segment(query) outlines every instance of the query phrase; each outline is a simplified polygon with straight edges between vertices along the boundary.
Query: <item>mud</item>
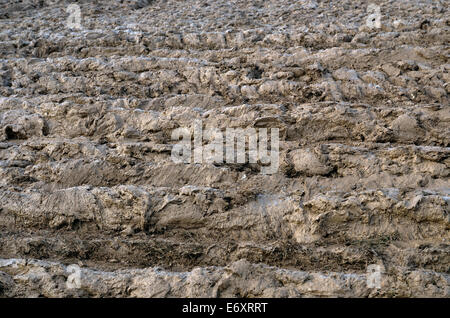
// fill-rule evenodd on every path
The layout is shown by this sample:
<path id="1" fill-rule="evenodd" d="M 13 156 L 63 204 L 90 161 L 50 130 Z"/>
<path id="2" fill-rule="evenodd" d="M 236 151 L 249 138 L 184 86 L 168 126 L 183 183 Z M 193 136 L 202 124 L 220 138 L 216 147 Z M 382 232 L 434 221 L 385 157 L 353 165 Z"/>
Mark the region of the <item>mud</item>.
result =
<path id="1" fill-rule="evenodd" d="M 221 1 L 0 1 L 0 297 L 449 297 L 450 265 L 450 199 L 449 14 L 447 1 L 372 1 L 381 7 L 381 28 L 367 27 L 369 1 Z M 191 128 L 195 120 L 201 120 L 205 128 L 278 128 L 280 132 L 280 165 L 276 174 L 262 175 L 260 163 L 173 163 L 171 131 L 180 127 Z M 82 29 L 67 28 L 67 8 L 70 3 L 80 5 Z M 369 288 L 367 268 L 372 263 L 383 267 L 381 288 Z M 80 267 L 81 282 L 77 288 L 70 288 L 71 263 Z"/>

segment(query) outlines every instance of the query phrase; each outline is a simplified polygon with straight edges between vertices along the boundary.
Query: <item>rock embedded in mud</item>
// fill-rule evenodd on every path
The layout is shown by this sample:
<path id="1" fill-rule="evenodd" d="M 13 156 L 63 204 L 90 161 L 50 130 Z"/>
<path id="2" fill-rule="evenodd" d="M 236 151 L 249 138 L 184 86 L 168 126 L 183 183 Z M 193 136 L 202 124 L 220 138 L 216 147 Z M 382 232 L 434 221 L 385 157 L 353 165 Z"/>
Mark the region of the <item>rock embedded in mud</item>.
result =
<path id="1" fill-rule="evenodd" d="M 326 175 L 332 171 L 332 167 L 326 164 L 320 155 L 316 154 L 313 150 L 307 149 L 298 149 L 290 152 L 290 156 L 291 156 L 295 171 L 308 176 L 321 175 Z"/>
<path id="2" fill-rule="evenodd" d="M 404 114 L 395 119 L 391 124 L 391 127 L 399 141 L 408 142 L 414 142 L 423 135 L 423 131 L 420 127 L 416 119 L 410 115 Z"/>

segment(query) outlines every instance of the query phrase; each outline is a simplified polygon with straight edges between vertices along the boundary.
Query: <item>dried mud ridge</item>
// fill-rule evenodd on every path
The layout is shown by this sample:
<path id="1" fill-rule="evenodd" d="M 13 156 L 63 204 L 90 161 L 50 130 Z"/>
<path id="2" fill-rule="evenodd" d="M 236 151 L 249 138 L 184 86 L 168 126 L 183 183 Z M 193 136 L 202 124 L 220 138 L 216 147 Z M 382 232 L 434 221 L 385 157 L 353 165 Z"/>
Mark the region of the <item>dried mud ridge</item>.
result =
<path id="1" fill-rule="evenodd" d="M 0 296 L 76 297 L 302 297 L 325 296 L 362 297 L 450 297 L 449 203 L 450 199 L 449 14 L 445 1 L 373 1 L 381 6 L 382 29 L 372 31 L 365 26 L 368 1 L 171 1 L 80 1 L 83 30 L 76 32 L 65 27 L 67 2 L 25 1 L 0 1 Z M 258 165 L 174 164 L 170 158 L 172 129 L 191 126 L 195 119 L 201 119 L 206 127 L 280 127 L 280 170 L 272 176 L 260 175 Z M 382 289 L 367 287 L 366 270 L 368 264 L 383 264 Z M 70 263 L 81 266 L 81 287 L 73 290 L 67 287 Z"/>

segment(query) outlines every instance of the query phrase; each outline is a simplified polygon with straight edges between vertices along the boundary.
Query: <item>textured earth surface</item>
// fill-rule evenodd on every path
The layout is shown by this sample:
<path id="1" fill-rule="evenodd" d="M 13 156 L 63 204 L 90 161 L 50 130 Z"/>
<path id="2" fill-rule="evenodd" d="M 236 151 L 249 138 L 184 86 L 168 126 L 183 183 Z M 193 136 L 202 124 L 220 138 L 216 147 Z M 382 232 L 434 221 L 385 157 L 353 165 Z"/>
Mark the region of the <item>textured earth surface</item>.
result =
<path id="1" fill-rule="evenodd" d="M 329 1 L 322 0 L 176 1 L 79 1 L 82 29 L 67 28 L 68 1 L 0 1 L 0 296 L 5 297 L 450 297 L 450 159 L 449 54 L 450 26 L 449 1 L 372 1 L 381 8 L 381 29 L 367 26 L 369 1 L 355 0 Z M 205 127 L 232 128 L 280 128 L 280 167 L 276 174 L 262 175 L 260 164 L 176 164 L 171 159 L 173 129 L 190 126 L 199 118 Z M 371 263 L 382 266 L 381 288 L 369 287 L 367 268 Z M 78 265 L 78 282 L 73 288 L 73 264 Z"/>

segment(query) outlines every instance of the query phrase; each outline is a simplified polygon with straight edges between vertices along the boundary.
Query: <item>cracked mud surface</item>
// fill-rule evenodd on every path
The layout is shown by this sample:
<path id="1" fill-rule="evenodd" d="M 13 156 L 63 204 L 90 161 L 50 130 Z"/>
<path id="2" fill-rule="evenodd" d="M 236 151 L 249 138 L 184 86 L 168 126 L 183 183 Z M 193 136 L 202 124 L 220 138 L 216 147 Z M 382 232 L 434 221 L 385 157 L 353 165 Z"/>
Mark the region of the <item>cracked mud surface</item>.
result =
<path id="1" fill-rule="evenodd" d="M 372 1 L 381 6 L 382 29 L 371 29 L 366 26 L 368 1 L 174 1 L 80 1 L 82 31 L 66 28 L 66 1 L 0 1 L 0 297 L 449 297 L 450 267 L 450 199 L 449 14 L 447 1 Z M 205 127 L 232 128 L 280 128 L 280 168 L 274 175 L 261 175 L 259 164 L 175 164 L 171 159 L 173 129 L 190 126 L 199 118 Z M 384 265 L 382 289 L 368 288 L 366 281 L 368 264 Z M 79 264 L 82 272 L 81 288 L 67 288 L 70 264 Z"/>

